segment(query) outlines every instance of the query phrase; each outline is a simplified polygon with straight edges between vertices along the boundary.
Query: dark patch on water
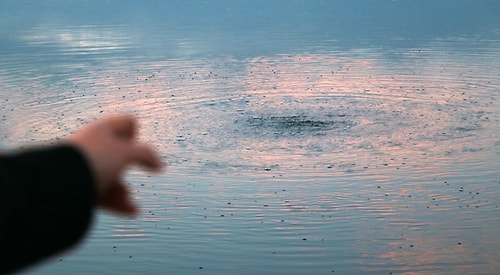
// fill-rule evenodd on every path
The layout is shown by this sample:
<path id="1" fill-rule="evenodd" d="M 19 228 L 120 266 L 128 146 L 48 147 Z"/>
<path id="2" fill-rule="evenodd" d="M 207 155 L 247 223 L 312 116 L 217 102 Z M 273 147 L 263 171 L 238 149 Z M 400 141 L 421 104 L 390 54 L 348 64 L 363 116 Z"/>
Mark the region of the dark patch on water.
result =
<path id="1" fill-rule="evenodd" d="M 336 118 L 330 117 L 324 119 L 322 118 L 312 117 L 304 115 L 292 115 L 288 116 L 256 116 L 249 118 L 245 121 L 251 132 L 267 135 L 268 134 L 272 134 L 276 136 L 310 135 L 320 135 L 328 131 L 334 130 L 338 130 L 342 131 L 347 130 L 354 126 L 354 122 L 348 119 L 343 115 Z"/>

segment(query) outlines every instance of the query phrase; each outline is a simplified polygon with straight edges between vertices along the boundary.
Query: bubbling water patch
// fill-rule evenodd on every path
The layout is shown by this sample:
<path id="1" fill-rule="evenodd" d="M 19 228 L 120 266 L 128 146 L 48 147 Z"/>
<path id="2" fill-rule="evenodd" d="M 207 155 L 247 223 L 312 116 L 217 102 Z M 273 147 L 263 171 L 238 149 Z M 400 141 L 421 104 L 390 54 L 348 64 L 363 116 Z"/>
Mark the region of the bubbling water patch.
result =
<path id="1" fill-rule="evenodd" d="M 325 135 L 327 131 L 338 130 L 346 130 L 350 128 L 354 125 L 353 121 L 346 120 L 322 119 L 315 117 L 310 117 L 303 115 L 293 115 L 289 116 L 281 116 L 253 117 L 244 122 L 244 126 L 251 130 L 248 131 L 258 135 L 263 132 L 272 132 L 275 137 L 286 137 L 298 135 Z M 340 116 L 345 117 L 345 114 Z"/>

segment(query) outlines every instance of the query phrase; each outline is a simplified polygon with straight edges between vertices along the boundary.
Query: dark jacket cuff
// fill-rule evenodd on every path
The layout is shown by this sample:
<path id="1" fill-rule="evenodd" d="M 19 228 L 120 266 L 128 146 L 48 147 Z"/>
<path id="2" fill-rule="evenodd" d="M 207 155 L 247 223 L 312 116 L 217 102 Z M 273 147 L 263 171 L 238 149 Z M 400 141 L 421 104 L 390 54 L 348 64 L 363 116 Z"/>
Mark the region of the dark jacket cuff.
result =
<path id="1" fill-rule="evenodd" d="M 83 154 L 77 149 L 67 144 L 54 147 L 36 149 L 13 155 L 0 157 L 0 219 L 0 271 L 5 272 L 14 271 L 28 264 L 33 263 L 73 245 L 83 237 L 91 222 L 96 201 L 95 189 L 91 170 Z"/>

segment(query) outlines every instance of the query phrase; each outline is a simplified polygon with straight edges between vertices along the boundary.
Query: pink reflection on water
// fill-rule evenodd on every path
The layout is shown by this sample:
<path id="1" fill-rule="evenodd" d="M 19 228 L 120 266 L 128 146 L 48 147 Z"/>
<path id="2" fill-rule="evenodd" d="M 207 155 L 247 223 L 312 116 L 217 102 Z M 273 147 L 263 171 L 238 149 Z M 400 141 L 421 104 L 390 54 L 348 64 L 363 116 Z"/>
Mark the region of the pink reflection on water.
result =
<path id="1" fill-rule="evenodd" d="M 384 58 L 374 51 L 357 51 L 350 54 L 317 54 L 252 58 L 244 61 L 231 59 L 183 61 L 179 60 L 139 65 L 129 68 L 129 64 L 113 64 L 89 75 L 88 79 L 74 80 L 79 87 L 69 89 L 63 83 L 52 86 L 42 81 L 31 84 L 31 89 L 50 92 L 38 92 L 35 97 L 23 96 L 5 124 L 9 137 L 20 141 L 43 140 L 66 135 L 86 122 L 111 113 L 122 112 L 137 115 L 141 124 L 140 139 L 146 142 L 153 143 L 172 164 L 190 171 L 202 171 L 207 177 L 213 171 L 248 175 L 271 181 L 282 173 L 302 184 L 325 184 L 329 178 L 339 181 L 338 185 L 357 180 L 358 185 L 348 187 L 348 194 L 335 194 L 348 202 L 332 206 L 352 210 L 374 228 L 355 228 L 361 244 L 369 243 L 366 238 L 376 239 L 377 244 L 389 247 L 389 251 L 378 251 L 376 244 L 367 256 L 386 259 L 399 266 L 439 266 L 439 262 L 454 262 L 480 254 L 480 246 L 471 247 L 467 242 L 448 238 L 443 245 L 443 232 L 435 235 L 425 233 L 450 225 L 439 220 L 440 215 L 452 216 L 459 195 L 436 194 L 440 187 L 427 190 L 434 182 L 430 179 L 468 170 L 479 177 L 496 169 L 498 134 L 499 107 L 493 84 L 482 83 L 487 79 L 467 77 L 459 60 L 448 61 L 446 69 L 438 61 L 447 58 L 428 56 L 424 58 L 392 61 Z M 284 211 L 292 213 L 306 209 L 307 201 L 282 204 Z M 120 229 L 115 231 L 116 236 L 147 237 L 147 232 Z M 447 207 L 427 210 L 425 206 L 433 206 L 431 197 L 436 197 Z M 306 198 L 318 190 L 303 188 L 296 196 Z M 484 69 L 474 67 L 475 75 L 491 75 Z M 378 239 L 376 234 L 390 234 L 387 239 Z M 469 268 L 464 264 L 457 267 L 457 272 Z M 450 224 L 461 224 L 458 217 Z M 227 233 L 213 230 L 214 235 Z M 414 57 L 419 53 L 409 53 Z"/>

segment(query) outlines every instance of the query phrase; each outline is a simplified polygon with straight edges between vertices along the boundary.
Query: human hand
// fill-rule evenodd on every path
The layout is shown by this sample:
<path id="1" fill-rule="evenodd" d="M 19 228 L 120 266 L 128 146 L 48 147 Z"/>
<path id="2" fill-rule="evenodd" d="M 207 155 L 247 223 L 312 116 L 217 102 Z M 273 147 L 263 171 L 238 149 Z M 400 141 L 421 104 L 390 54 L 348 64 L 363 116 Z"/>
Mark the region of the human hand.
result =
<path id="1" fill-rule="evenodd" d="M 69 143 L 82 150 L 88 161 L 94 176 L 95 186 L 97 197 L 97 205 L 102 208 L 108 210 L 118 213 L 132 215 L 137 213 L 138 208 L 135 206 L 130 197 L 130 192 L 122 180 L 122 176 L 126 168 L 131 165 L 140 165 L 152 171 L 159 171 L 162 166 L 160 159 L 155 151 L 149 146 L 144 144 L 138 143 L 136 139 L 137 131 L 136 120 L 130 116 L 115 116 L 96 121 L 85 126 L 69 138 Z"/>

